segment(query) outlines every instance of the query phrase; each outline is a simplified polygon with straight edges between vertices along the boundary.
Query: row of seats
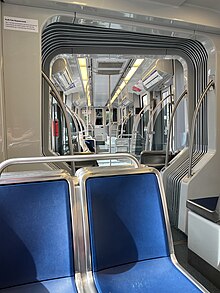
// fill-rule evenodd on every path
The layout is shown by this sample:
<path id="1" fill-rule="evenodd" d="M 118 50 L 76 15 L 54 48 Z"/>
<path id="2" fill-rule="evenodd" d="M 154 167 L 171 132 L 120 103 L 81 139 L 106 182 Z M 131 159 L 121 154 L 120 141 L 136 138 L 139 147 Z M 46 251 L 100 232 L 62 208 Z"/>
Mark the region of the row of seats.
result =
<path id="1" fill-rule="evenodd" d="M 180 270 L 174 256 L 172 242 L 170 238 L 169 227 L 164 196 L 161 192 L 159 173 L 153 169 L 145 168 L 134 169 L 130 168 L 101 168 L 97 167 L 78 171 L 78 180 L 64 173 L 59 174 L 50 172 L 41 176 L 29 173 L 13 179 L 13 175 L 9 175 L 0 179 L 0 293 L 61 293 L 84 292 L 117 293 L 132 292 L 138 293 L 153 292 L 205 292 L 204 288 L 188 277 L 186 273 Z M 82 278 L 86 271 L 91 274 L 93 278 Z"/>

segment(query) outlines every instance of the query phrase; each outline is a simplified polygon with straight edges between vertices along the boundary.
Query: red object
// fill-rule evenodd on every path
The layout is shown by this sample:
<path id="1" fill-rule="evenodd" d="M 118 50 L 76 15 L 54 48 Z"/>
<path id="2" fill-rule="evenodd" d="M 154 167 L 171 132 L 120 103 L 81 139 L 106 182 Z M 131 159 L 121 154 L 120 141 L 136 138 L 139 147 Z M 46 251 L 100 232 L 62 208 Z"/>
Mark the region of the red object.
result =
<path id="1" fill-rule="evenodd" d="M 53 121 L 52 124 L 52 132 L 53 136 L 58 137 L 59 137 L 59 124 L 58 119 L 57 119 Z"/>
<path id="2" fill-rule="evenodd" d="M 136 86 L 134 86 L 133 85 L 132 90 L 137 92 L 141 92 L 141 89 Z"/>

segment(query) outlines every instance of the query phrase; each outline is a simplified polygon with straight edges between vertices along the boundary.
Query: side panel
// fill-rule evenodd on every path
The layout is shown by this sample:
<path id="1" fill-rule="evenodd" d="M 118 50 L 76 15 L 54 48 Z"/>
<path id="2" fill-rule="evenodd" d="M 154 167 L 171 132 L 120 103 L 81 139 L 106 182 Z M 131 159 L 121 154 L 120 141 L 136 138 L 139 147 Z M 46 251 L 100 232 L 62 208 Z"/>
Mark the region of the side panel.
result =
<path id="1" fill-rule="evenodd" d="M 0 33 L 1 31 L 0 40 L 0 161 L 4 161 L 2 160 L 6 159 L 6 147 L 5 149 L 6 144 L 4 132 L 4 118 L 5 114 L 3 108 L 4 110 L 4 103 L 3 78 L 3 65 L 2 46 L 2 3 L 0 3 Z"/>
<path id="2" fill-rule="evenodd" d="M 5 90 L 5 112 L 7 124 L 6 130 L 7 136 L 7 142 L 8 158 L 17 157 L 21 157 L 38 156 L 42 155 L 41 120 L 41 29 L 46 19 L 55 13 L 49 10 L 7 4 L 3 4 L 2 10 L 3 24 L 3 48 L 4 68 Z M 4 26 L 4 16 L 14 17 L 28 19 L 33 19 L 38 21 L 38 32 L 32 32 L 6 29 Z"/>
<path id="3" fill-rule="evenodd" d="M 7 124 L 7 139 L 8 157 L 20 157 L 24 156 L 24 152 L 28 156 L 36 156 L 40 154 L 40 127 L 41 123 L 40 118 L 40 73 L 40 34 L 38 33 L 27 32 L 5 29 L 3 26 L 3 46 L 4 66 L 5 88 L 6 105 L 5 105 Z M 36 19 L 36 15 L 33 15 L 29 9 L 8 5 L 3 5 L 3 18 L 6 16 L 28 18 Z"/>

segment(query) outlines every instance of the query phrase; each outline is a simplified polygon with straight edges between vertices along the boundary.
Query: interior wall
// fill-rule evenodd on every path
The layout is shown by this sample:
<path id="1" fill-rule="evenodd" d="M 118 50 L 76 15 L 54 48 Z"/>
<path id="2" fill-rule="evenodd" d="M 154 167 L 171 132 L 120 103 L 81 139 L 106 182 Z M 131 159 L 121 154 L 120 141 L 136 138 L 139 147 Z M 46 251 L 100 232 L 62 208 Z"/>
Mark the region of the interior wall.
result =
<path id="1" fill-rule="evenodd" d="M 8 158 L 40 156 L 42 152 L 41 123 L 41 34 L 41 28 L 47 18 L 53 15 L 53 11 L 42 9 L 13 5 L 2 3 L 2 17 L 6 16 L 37 20 L 38 22 L 38 32 L 13 30 L 3 28 L 3 56 L 4 62 L 3 67 L 4 73 L 5 101 L 4 110 L 7 123 L 5 126 Z M 40 168 L 35 166 L 27 169 Z M 13 169 L 19 169 L 23 166 L 17 168 L 13 167 Z"/>
<path id="2" fill-rule="evenodd" d="M 220 194 L 220 182 L 219 178 L 220 170 L 220 104 L 220 92 L 219 88 L 220 80 L 220 37 L 216 36 L 210 36 L 210 37 L 214 43 L 215 49 L 213 52 L 213 56 L 210 56 L 209 68 L 213 68 L 217 71 L 215 72 L 210 69 L 210 74 L 209 78 L 214 79 L 215 83 L 215 89 L 208 92 L 207 98 L 209 102 L 208 104 L 209 148 L 207 153 L 197 165 L 192 170 L 193 176 L 189 178 L 186 176 L 181 183 L 180 202 L 179 227 L 182 231 L 187 233 L 187 214 L 186 203 L 187 199 L 191 199 L 216 196 Z"/>
<path id="3" fill-rule="evenodd" d="M 6 144 L 4 131 L 5 127 L 4 122 L 5 122 L 4 107 L 4 103 L 3 78 L 3 65 L 2 46 L 2 1 L 0 4 L 0 33 L 1 31 L 0 38 L 0 162 L 6 159 L 7 158 L 6 149 Z"/>
<path id="4" fill-rule="evenodd" d="M 62 11 L 45 9 L 2 3 L 3 12 L 3 16 L 19 17 L 24 18 L 37 20 L 39 27 L 38 33 L 9 30 L 3 29 L 4 68 L 5 88 L 5 109 L 7 124 L 6 130 L 7 132 L 7 140 L 8 158 L 15 157 L 30 156 L 38 156 L 42 154 L 41 111 L 41 76 L 40 72 L 41 68 L 41 29 L 45 21 L 50 17 L 62 13 Z M 191 34 L 188 30 L 186 34 Z M 70 15 L 74 15 L 71 11 Z"/>

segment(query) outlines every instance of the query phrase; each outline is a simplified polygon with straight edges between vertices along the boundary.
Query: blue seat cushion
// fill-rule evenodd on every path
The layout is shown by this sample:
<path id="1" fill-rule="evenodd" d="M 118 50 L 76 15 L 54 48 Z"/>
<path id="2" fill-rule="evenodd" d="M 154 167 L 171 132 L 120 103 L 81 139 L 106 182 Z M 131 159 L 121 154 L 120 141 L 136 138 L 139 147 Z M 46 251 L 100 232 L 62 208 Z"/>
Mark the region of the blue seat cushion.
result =
<path id="1" fill-rule="evenodd" d="M 94 278 L 96 287 L 99 293 L 105 293 L 109 292 L 116 293 L 134 293 L 177 293 L 202 292 L 182 273 L 174 266 L 169 257 L 164 257 L 162 258 L 152 259 L 150 260 L 133 263 L 128 264 L 111 268 L 94 273 Z"/>
<path id="2" fill-rule="evenodd" d="M 65 277 L 70 277 L 74 275 L 73 254 L 69 192 L 69 186 L 67 180 L 54 180 L 56 181 L 34 182 L 5 185 L 0 186 L 0 284 L 0 288 L 5 288 L 40 281 Z"/>
<path id="3" fill-rule="evenodd" d="M 147 173 L 143 174 L 133 174 L 91 178 L 86 181 L 89 220 L 93 271 L 97 271 L 124 264 L 160 257 L 168 256 L 169 254 L 165 222 L 157 178 L 154 173 Z"/>
<path id="4" fill-rule="evenodd" d="M 74 278 L 70 277 L 66 277 L 68 278 L 63 278 L 46 281 L 42 282 L 38 282 L 19 286 L 14 287 L 6 289 L 2 289 L 1 288 L 0 293 L 75 293 L 77 292 L 74 280 Z"/>

